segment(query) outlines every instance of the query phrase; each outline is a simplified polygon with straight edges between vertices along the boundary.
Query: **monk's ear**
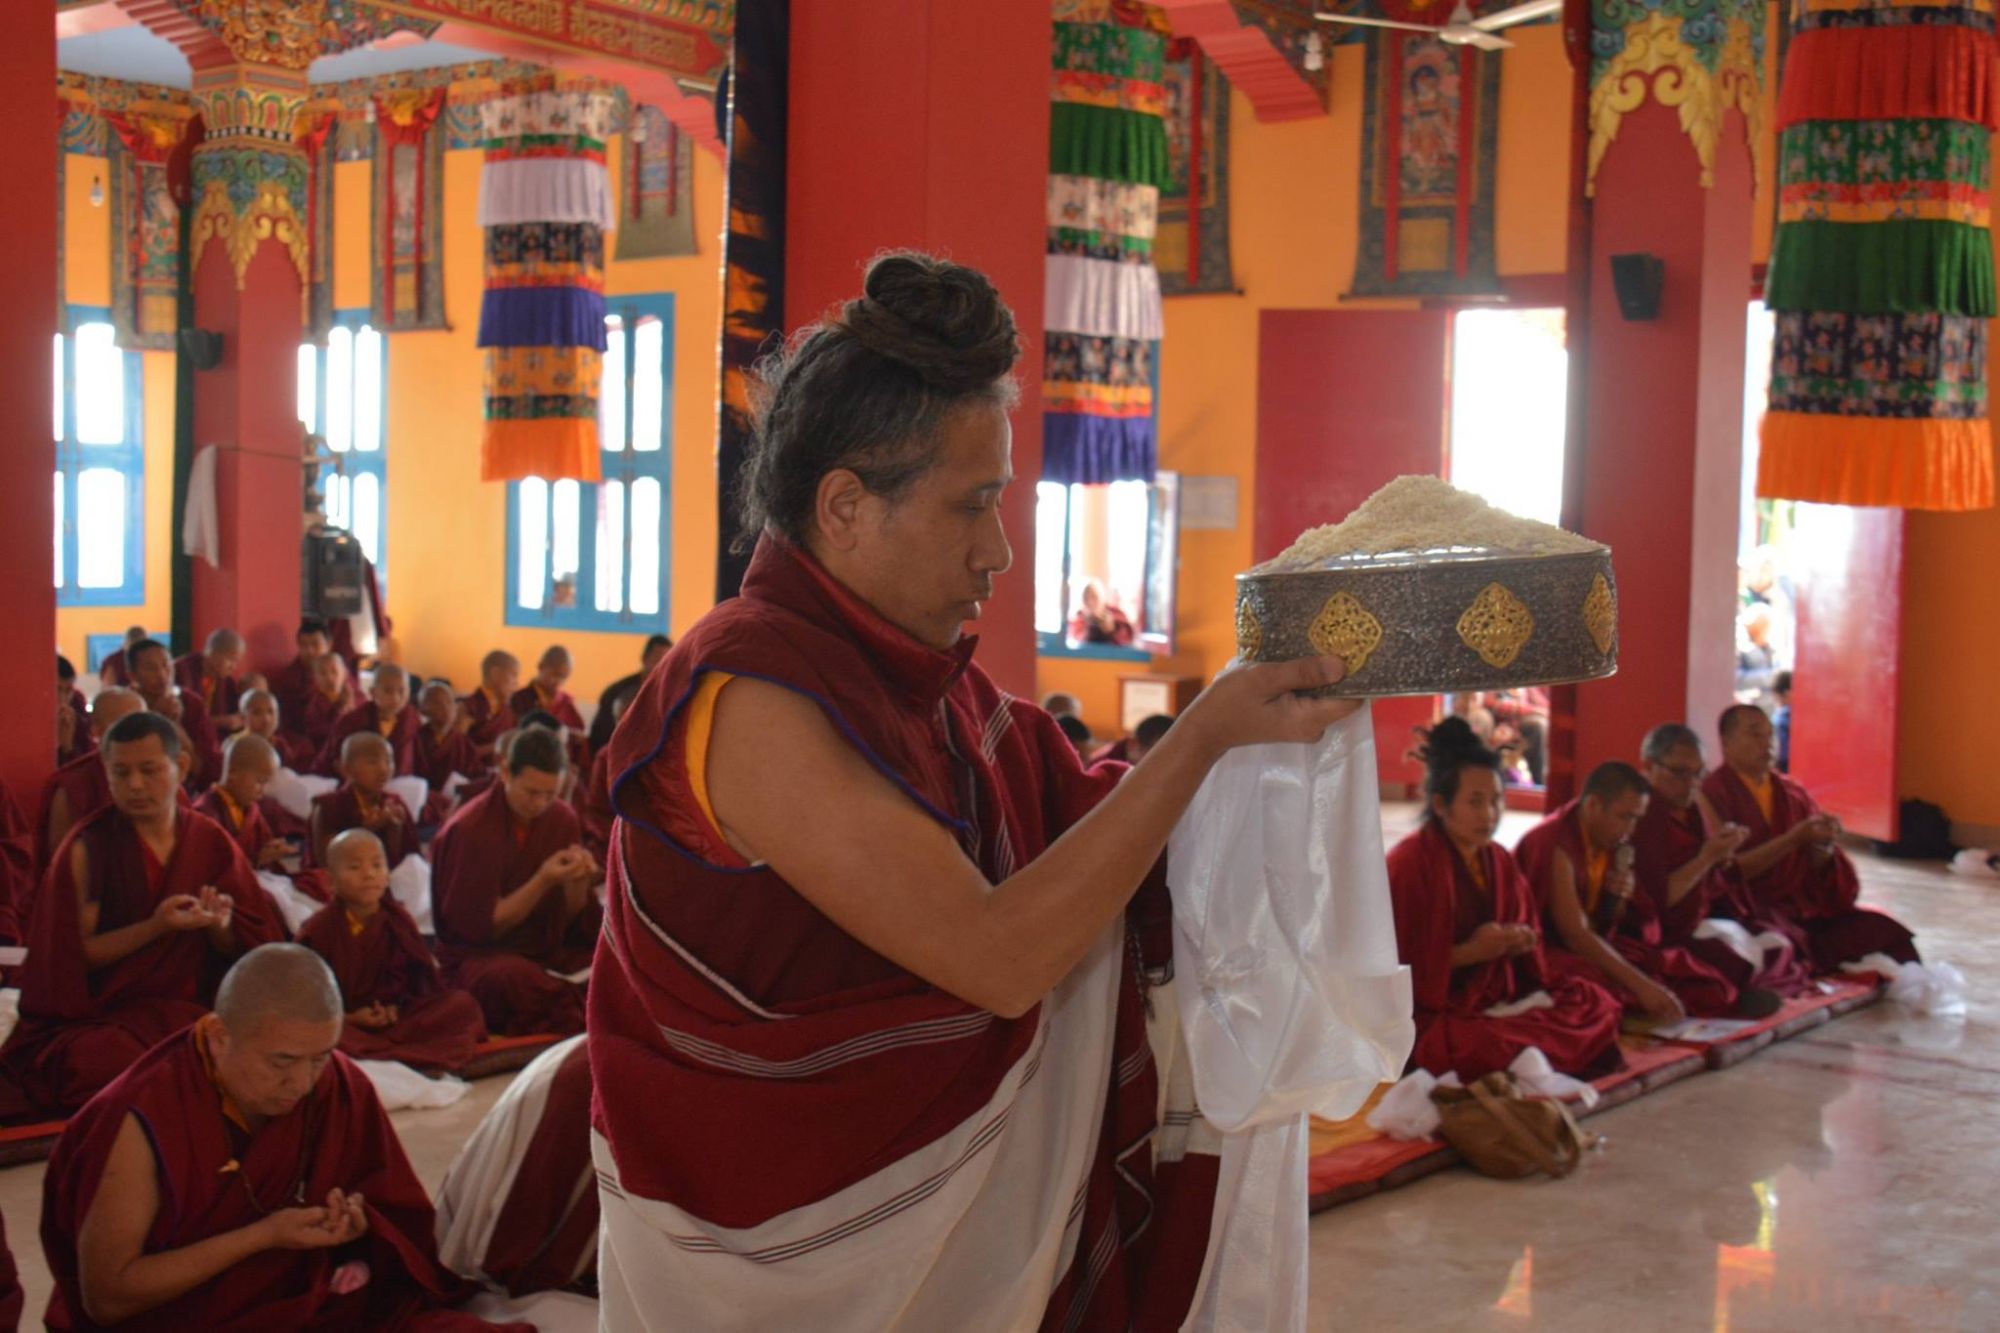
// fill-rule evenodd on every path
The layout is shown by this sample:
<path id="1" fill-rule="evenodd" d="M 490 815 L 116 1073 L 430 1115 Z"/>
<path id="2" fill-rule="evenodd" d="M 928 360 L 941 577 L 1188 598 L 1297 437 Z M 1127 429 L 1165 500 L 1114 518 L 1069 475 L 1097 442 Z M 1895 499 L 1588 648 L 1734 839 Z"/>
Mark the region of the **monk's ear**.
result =
<path id="1" fill-rule="evenodd" d="M 815 525 L 821 537 L 834 550 L 849 551 L 860 541 L 863 506 L 870 492 L 857 474 L 847 468 L 835 468 L 821 476 L 815 495 Z"/>

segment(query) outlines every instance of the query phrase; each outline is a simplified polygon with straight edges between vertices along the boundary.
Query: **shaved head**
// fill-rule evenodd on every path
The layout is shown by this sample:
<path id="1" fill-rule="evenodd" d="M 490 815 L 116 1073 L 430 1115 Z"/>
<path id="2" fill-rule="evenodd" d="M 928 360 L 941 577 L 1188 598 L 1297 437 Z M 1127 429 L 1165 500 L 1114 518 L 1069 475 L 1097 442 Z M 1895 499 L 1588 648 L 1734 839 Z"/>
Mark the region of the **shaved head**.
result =
<path id="1" fill-rule="evenodd" d="M 104 731 L 123 718 L 146 710 L 145 702 L 137 692 L 124 687 L 108 687 L 98 692 L 91 706 L 91 716 L 99 731 Z"/>
<path id="2" fill-rule="evenodd" d="M 408 675 L 405 669 L 398 664 L 384 662 L 377 665 L 374 672 L 374 681 L 377 686 L 389 681 L 397 681 L 408 685 Z"/>
<path id="3" fill-rule="evenodd" d="M 344 1015 L 341 993 L 332 972 L 316 953 L 297 944 L 276 943 L 260 946 L 244 954 L 229 970 L 218 989 L 214 1012 L 231 1035 L 240 1039 L 253 1037 L 265 1024 L 274 1020 L 308 1024 L 338 1024 Z"/>
<path id="4" fill-rule="evenodd" d="M 394 764 L 394 751 L 387 739 L 378 732 L 364 731 L 351 734 L 342 742 L 340 757 L 343 764 L 350 764 L 363 754 L 376 753 Z"/>
<path id="5" fill-rule="evenodd" d="M 489 674 L 497 670 L 508 669 L 519 670 L 519 661 L 514 655 L 503 650 L 492 650 L 482 659 L 481 666 L 482 675 Z"/>
<path id="6" fill-rule="evenodd" d="M 329 868 L 338 868 L 354 855 L 367 850 L 372 850 L 386 859 L 386 852 L 380 838 L 370 830 L 358 827 L 346 830 L 338 834 L 327 844 L 327 863 Z"/>
<path id="7" fill-rule="evenodd" d="M 266 739 L 253 733 L 243 732 L 231 738 L 224 747 L 224 774 L 254 765 L 274 772 L 280 766 L 276 750 Z"/>
<path id="8" fill-rule="evenodd" d="M 275 710 L 278 706 L 276 698 L 268 689 L 255 688 L 244 691 L 240 696 L 238 706 L 240 711 L 248 712 L 254 704 L 269 703 Z"/>
<path id="9" fill-rule="evenodd" d="M 244 641 L 236 631 L 224 627 L 211 632 L 206 639 L 205 652 L 209 657 L 223 657 L 239 655 L 244 651 Z"/>
<path id="10" fill-rule="evenodd" d="M 442 681 L 432 680 L 424 686 L 419 696 L 420 700 L 428 700 L 436 696 L 441 695 L 455 704 L 456 696 L 451 686 Z"/>
<path id="11" fill-rule="evenodd" d="M 544 652 L 538 662 L 538 668 L 547 668 L 554 665 L 559 665 L 567 668 L 572 665 L 572 659 L 568 649 L 561 645 L 553 645 Z"/>

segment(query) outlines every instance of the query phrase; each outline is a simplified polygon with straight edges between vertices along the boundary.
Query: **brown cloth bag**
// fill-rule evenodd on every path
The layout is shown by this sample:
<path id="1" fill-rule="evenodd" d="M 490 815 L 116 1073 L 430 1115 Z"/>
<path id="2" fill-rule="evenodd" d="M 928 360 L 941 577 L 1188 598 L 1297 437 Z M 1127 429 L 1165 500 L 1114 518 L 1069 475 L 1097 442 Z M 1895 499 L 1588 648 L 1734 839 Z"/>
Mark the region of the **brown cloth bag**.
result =
<path id="1" fill-rule="evenodd" d="M 1509 1072 L 1490 1073 L 1465 1088 L 1437 1087 L 1430 1095 L 1441 1116 L 1440 1135 L 1472 1166 L 1486 1176 L 1517 1180 L 1540 1171 L 1558 1180 L 1572 1173 L 1595 1138 L 1584 1134 L 1566 1106 L 1558 1100 L 1525 1096 Z"/>

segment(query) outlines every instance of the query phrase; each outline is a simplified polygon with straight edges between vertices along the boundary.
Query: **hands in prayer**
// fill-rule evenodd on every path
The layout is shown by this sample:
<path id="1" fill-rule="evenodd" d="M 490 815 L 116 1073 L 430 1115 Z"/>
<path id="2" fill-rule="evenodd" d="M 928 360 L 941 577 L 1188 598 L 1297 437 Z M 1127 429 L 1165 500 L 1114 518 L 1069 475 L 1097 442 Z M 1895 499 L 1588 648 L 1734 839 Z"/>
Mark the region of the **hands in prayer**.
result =
<path id="1" fill-rule="evenodd" d="M 1829 850 L 1842 832 L 1842 826 L 1836 818 L 1822 814 L 1803 821 L 1794 827 L 1792 834 L 1801 845 L 1810 845 L 1814 850 L 1823 854 Z"/>
<path id="2" fill-rule="evenodd" d="M 382 1031 L 394 1026 L 401 1019 L 398 1006 L 373 1002 L 363 1008 L 354 1010 L 348 1013 L 346 1021 L 365 1031 Z"/>
<path id="3" fill-rule="evenodd" d="M 282 839 L 272 839 L 264 844 L 259 850 L 255 867 L 260 870 L 273 868 L 281 865 L 292 852 L 291 844 Z"/>
<path id="4" fill-rule="evenodd" d="M 1539 936 L 1532 926 L 1521 924 L 1504 924 L 1490 921 L 1481 924 L 1466 941 L 1482 954 L 1485 961 L 1530 953 L 1536 948 Z"/>
<path id="5" fill-rule="evenodd" d="M 1702 853 L 1704 858 L 1717 864 L 1727 864 L 1732 861 L 1748 837 L 1749 831 L 1745 826 L 1734 823 L 1727 823 L 1720 826 L 1704 843 Z"/>
<path id="6" fill-rule="evenodd" d="M 347 1193 L 336 1189 L 329 1192 L 325 1206 L 284 1209 L 269 1215 L 263 1222 L 271 1248 L 298 1250 L 336 1247 L 358 1238 L 368 1230 L 364 1197 L 359 1193 Z"/>
<path id="7" fill-rule="evenodd" d="M 233 915 L 233 899 L 209 885 L 203 887 L 199 895 L 178 894 L 165 897 L 154 910 L 153 918 L 165 931 L 176 932 L 228 927 Z"/>
<path id="8" fill-rule="evenodd" d="M 551 884 L 561 884 L 567 887 L 580 883 L 586 883 L 602 871 L 593 855 L 580 845 L 571 845 L 556 852 L 546 859 L 540 871 Z"/>

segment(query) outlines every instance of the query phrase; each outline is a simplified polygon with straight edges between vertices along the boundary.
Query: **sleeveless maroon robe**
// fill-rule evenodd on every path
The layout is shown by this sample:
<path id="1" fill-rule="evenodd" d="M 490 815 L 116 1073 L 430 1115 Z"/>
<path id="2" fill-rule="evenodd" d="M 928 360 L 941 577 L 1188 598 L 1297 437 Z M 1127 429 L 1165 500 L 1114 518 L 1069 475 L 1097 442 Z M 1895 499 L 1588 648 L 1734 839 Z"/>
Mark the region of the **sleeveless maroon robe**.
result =
<path id="1" fill-rule="evenodd" d="M 1617 1045 L 1622 1009 L 1615 995 L 1596 981 L 1549 967 L 1542 944 L 1532 952 L 1454 970 L 1450 952 L 1485 921 L 1539 927 L 1540 913 L 1531 888 L 1506 850 L 1490 843 L 1480 854 L 1488 889 L 1479 888 L 1449 838 L 1430 820 L 1388 852 L 1388 869 L 1400 956 L 1412 972 L 1417 1038 L 1410 1065 L 1440 1075 L 1454 1070 L 1467 1081 L 1506 1067 L 1529 1046 L 1540 1048 L 1559 1072 L 1590 1077 L 1622 1067 Z M 1489 1017 L 1485 1010 L 1528 997 L 1539 989 L 1547 991 L 1555 1005 L 1506 1018 Z"/>
<path id="2" fill-rule="evenodd" d="M 348 736 L 366 732 L 384 736 L 392 749 L 396 775 L 403 776 L 416 772 L 414 747 L 418 733 L 423 729 L 422 719 L 414 707 L 406 704 L 389 732 L 382 732 L 380 708 L 371 700 L 342 714 L 330 730 L 316 758 L 315 771 L 326 776 L 338 776 L 342 745 Z"/>
<path id="3" fill-rule="evenodd" d="M 1815 971 L 1836 971 L 1840 964 L 1880 952 L 1900 962 L 1918 960 L 1912 932 L 1888 915 L 1857 906 L 1860 887 L 1858 872 L 1845 850 L 1837 846 L 1823 860 L 1809 847 L 1800 847 L 1754 879 L 1745 879 L 1753 903 L 1781 911 L 1804 931 Z M 1747 782 L 1726 766 L 1708 775 L 1702 789 L 1719 816 L 1751 830 L 1741 852 L 1752 851 L 1822 812 L 1804 787 L 1778 771 L 1771 771 L 1772 812 L 1768 821 Z"/>
<path id="4" fill-rule="evenodd" d="M 283 938 L 281 918 L 230 835 L 207 816 L 182 808 L 176 845 L 165 865 L 155 868 L 133 824 L 110 806 L 73 830 L 57 853 L 29 923 L 29 957 L 21 972 L 21 1022 L 0 1054 L 0 1064 L 38 1111 L 64 1115 L 83 1103 L 155 1043 L 201 1016 L 230 961 L 212 948 L 206 931 L 176 932 L 92 973 L 84 962 L 76 892 L 68 850 L 78 841 L 85 847 L 99 912 L 99 934 L 148 919 L 162 898 L 213 886 L 233 899 L 233 931 L 238 953 Z"/>
<path id="5" fill-rule="evenodd" d="M 583 1030 L 583 987 L 560 976 L 589 967 L 602 914 L 592 902 L 572 922 L 564 922 L 564 892 L 551 888 L 524 921 L 503 937 L 494 937 L 493 913 L 496 902 L 529 881 L 549 856 L 582 840 L 575 811 L 558 800 L 526 831 L 519 830 L 508 807 L 504 789 L 497 784 L 462 806 L 439 832 L 433 846 L 433 910 L 439 938 L 439 952 L 448 983 L 471 992 L 478 999 L 490 1030 L 510 1035 L 545 1033 L 567 1036 Z"/>
<path id="6" fill-rule="evenodd" d="M 685 1060 L 661 1038 L 663 1024 L 719 1044 L 751 1066 L 795 1047 L 790 1023 L 741 1019 L 724 986 L 765 1011 L 811 1022 L 812 1042 L 860 1041 L 905 1023 L 963 1021 L 983 1012 L 935 988 L 850 937 L 769 869 L 715 864 L 670 836 L 670 812 L 686 788 L 662 753 L 698 677 L 712 670 L 755 676 L 811 697 L 847 739 L 926 814 L 954 832 L 966 853 L 995 884 L 1030 862 L 1113 790 L 1123 770 L 1108 764 L 1086 772 L 1049 715 L 1004 693 L 971 661 L 976 639 L 939 653 L 887 622 L 804 553 L 766 536 L 759 544 L 739 595 L 708 612 L 650 675 L 618 726 L 609 751 L 614 809 L 612 893 L 591 987 L 590 1054 L 597 1090 L 592 1123 L 609 1141 L 625 1189 L 668 1202 L 721 1226 L 746 1227 L 833 1194 L 948 1133 L 983 1105 L 1032 1040 L 1040 1013 L 988 1021 L 945 1043 L 886 1050 L 828 1080 L 773 1080 Z M 1045 1329 L 1178 1328 L 1188 1310 L 1208 1237 L 1217 1159 L 1195 1153 L 1155 1166 L 1159 1089 L 1145 1030 L 1143 976 L 1171 969 L 1171 920 L 1158 871 L 1132 902 L 1099 1141 L 1079 1200 L 1077 1257 L 1049 1294 Z M 657 1106 L 686 1107 L 670 1137 L 657 1132 Z"/>
<path id="7" fill-rule="evenodd" d="M 1674 992 L 1691 1015 L 1724 1016 L 1734 1011 L 1740 994 L 1737 986 L 1687 949 L 1666 946 L 1663 926 L 1652 898 L 1636 887 L 1606 941 L 1637 969 Z M 1557 852 L 1567 856 L 1575 872 L 1579 900 L 1587 898 L 1587 851 L 1579 814 L 1581 800 L 1572 800 L 1523 836 L 1514 851 L 1515 860 L 1533 888 L 1540 909 L 1545 949 L 1580 964 L 1590 976 L 1619 996 L 1629 1012 L 1642 1013 L 1634 998 L 1563 947 L 1550 907 Z"/>
<path id="8" fill-rule="evenodd" d="M 307 864 L 317 864 L 321 844 L 328 844 L 339 834 L 348 830 L 367 827 L 366 816 L 359 795 L 350 783 L 314 799 L 313 838 L 309 840 Z M 373 830 L 383 844 L 387 863 L 392 870 L 419 848 L 414 817 L 398 796 L 386 790 L 380 798 L 382 805 L 402 813 L 401 820 Z"/>
<path id="9" fill-rule="evenodd" d="M 170 1302 L 116 1325 L 133 1333 L 255 1333 L 299 1329 L 421 1330 L 425 1333 L 466 1333 L 495 1326 L 444 1307 L 470 1291 L 436 1260 L 434 1210 L 366 1076 L 336 1053 L 306 1101 L 248 1133 L 229 1120 L 199 1044 L 198 1029 L 190 1029 L 153 1047 L 68 1123 L 51 1157 L 43 1195 L 41 1241 L 55 1284 L 46 1316 L 50 1329 L 96 1329 L 84 1310 L 76 1239 L 95 1199 L 112 1146 L 128 1114 L 137 1118 L 159 1163 L 161 1208 L 145 1243 L 149 1252 L 177 1249 L 246 1226 L 278 1208 L 322 1201 L 335 1187 L 363 1195 L 369 1227 L 361 1238 L 337 1249 L 264 1250 Z M 367 1264 L 370 1280 L 357 1292 L 336 1296 L 329 1287 L 335 1270 L 355 1259 Z"/>
<path id="10" fill-rule="evenodd" d="M 375 1003 L 394 1005 L 401 1011 L 398 1023 L 384 1030 L 368 1031 L 347 1023 L 339 1048 L 353 1059 L 395 1060 L 425 1070 L 462 1069 L 487 1034 L 479 1006 L 470 994 L 444 987 L 436 961 L 407 910 L 391 896 L 385 894 L 375 915 L 354 932 L 344 904 L 336 900 L 305 921 L 297 940 L 322 956 L 334 973 L 349 1013 Z"/>

